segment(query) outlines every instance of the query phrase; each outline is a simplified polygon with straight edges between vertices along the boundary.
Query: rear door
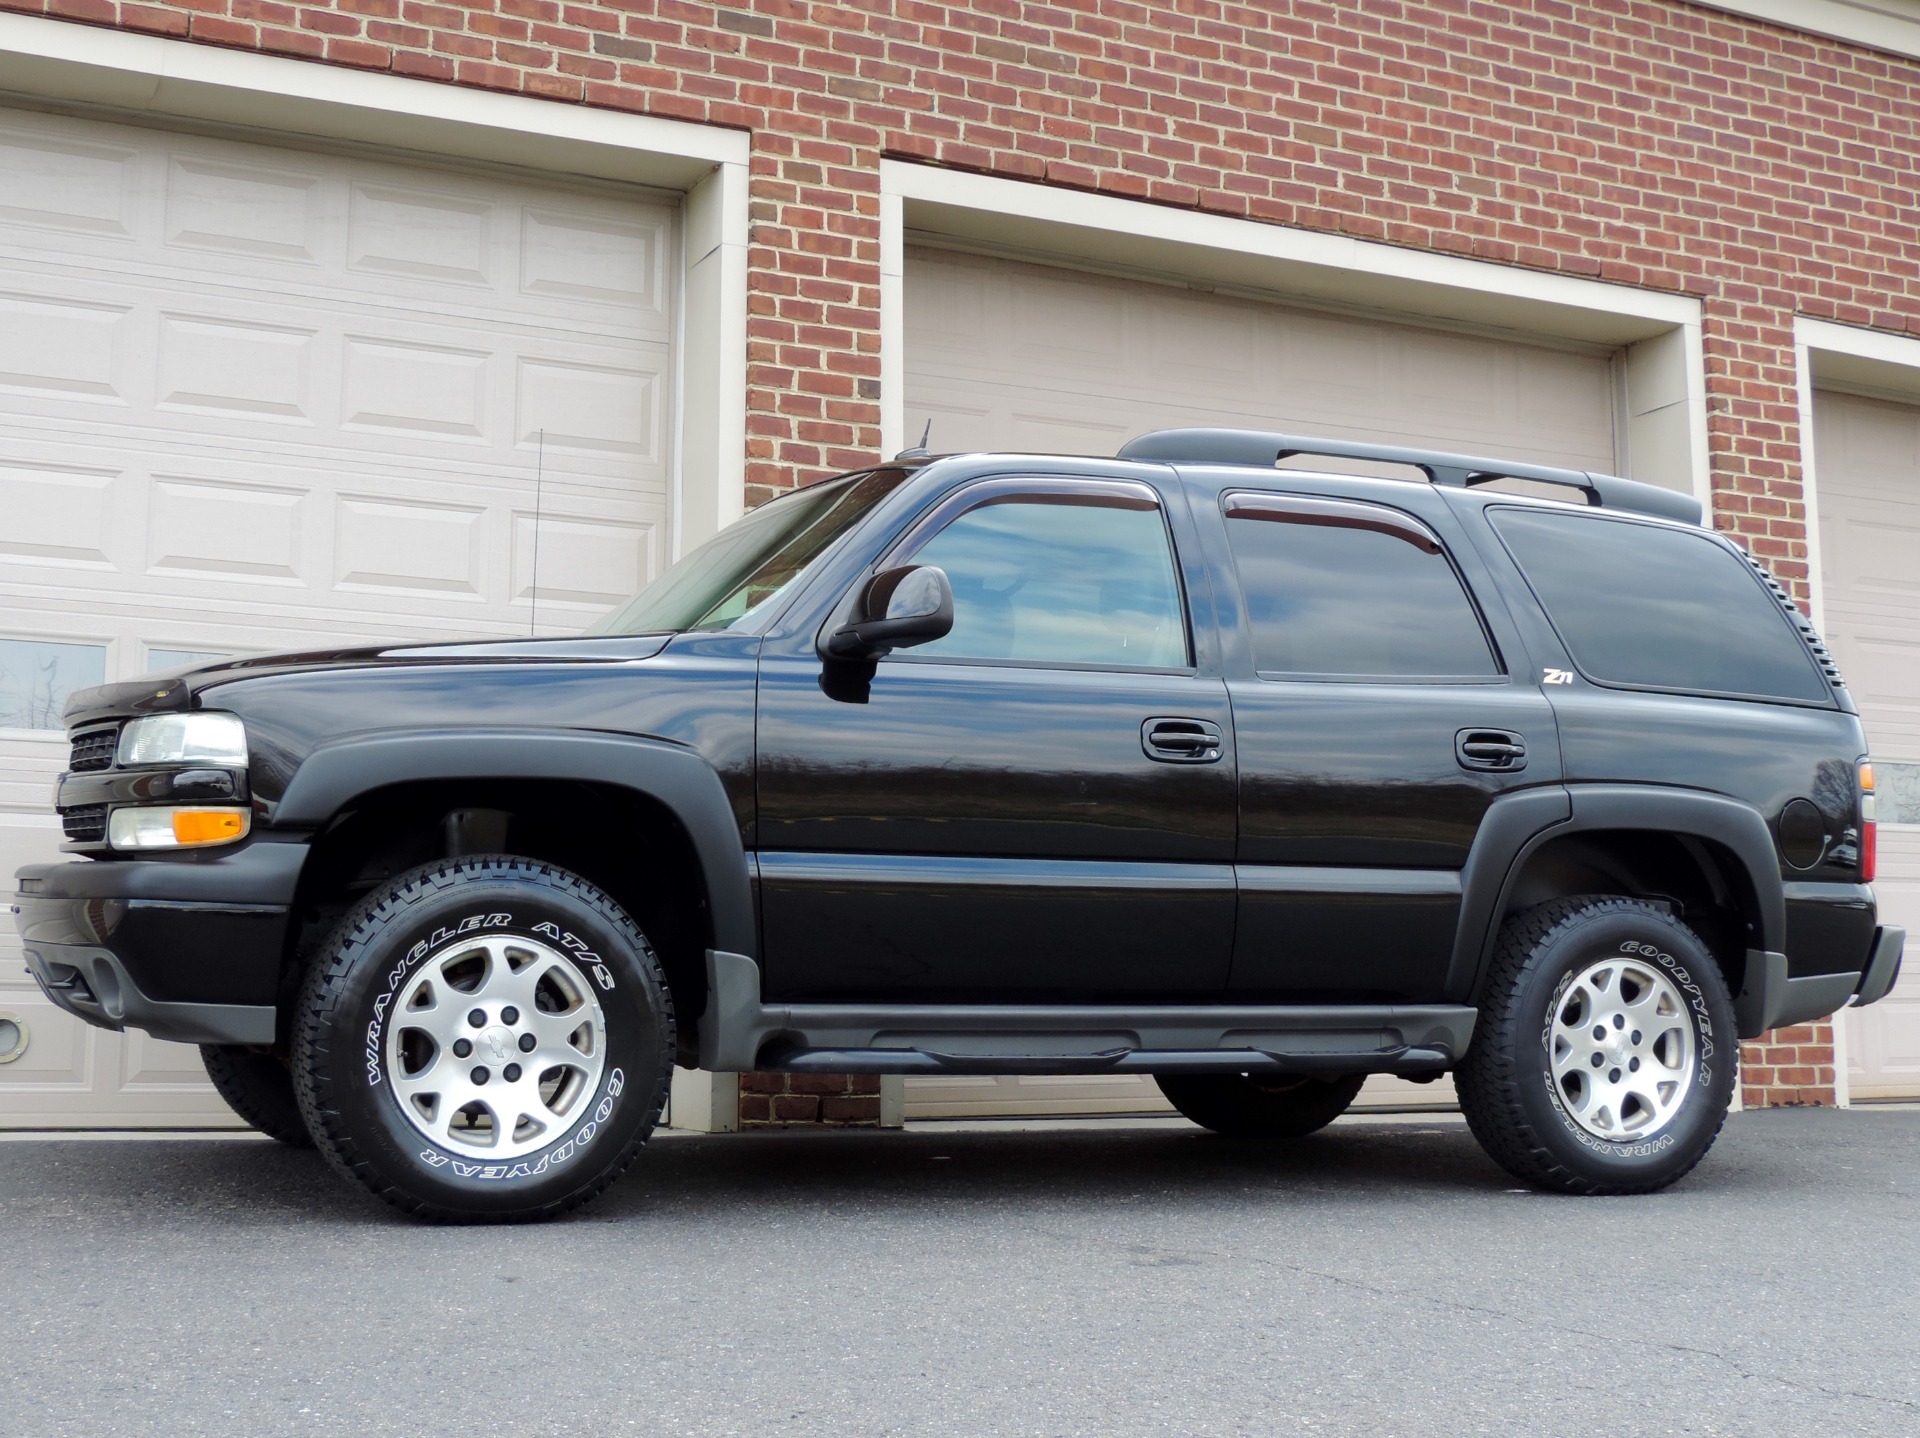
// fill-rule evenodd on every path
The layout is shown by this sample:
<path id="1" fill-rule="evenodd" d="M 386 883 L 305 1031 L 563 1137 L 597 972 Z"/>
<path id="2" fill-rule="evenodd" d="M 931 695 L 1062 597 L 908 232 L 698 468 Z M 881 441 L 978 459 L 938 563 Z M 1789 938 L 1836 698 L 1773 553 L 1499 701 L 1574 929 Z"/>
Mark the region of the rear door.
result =
<path id="1" fill-rule="evenodd" d="M 1240 760 L 1239 919 L 1230 990 L 1238 1000 L 1298 1003 L 1429 1002 L 1442 999 L 1460 906 L 1462 869 L 1489 806 L 1506 793 L 1561 778 L 1555 722 L 1512 628 L 1450 513 L 1424 484 L 1327 480 L 1331 493 L 1244 488 L 1223 491 L 1210 519 L 1224 536 L 1235 624 L 1225 661 Z"/>
<path id="2" fill-rule="evenodd" d="M 869 679 L 836 683 L 815 651 L 816 625 L 769 640 L 762 659 L 758 746 L 759 846 L 765 992 L 792 1002 L 1092 1003 L 1218 997 L 1231 957 L 1235 785 L 1232 726 L 1225 686 L 1203 643 L 1196 654 L 1174 530 L 1190 530 L 1180 495 L 1132 479 L 984 479 L 944 497 L 875 567 L 920 563 L 945 568 L 955 592 L 955 626 L 948 638 L 880 660 Z"/>

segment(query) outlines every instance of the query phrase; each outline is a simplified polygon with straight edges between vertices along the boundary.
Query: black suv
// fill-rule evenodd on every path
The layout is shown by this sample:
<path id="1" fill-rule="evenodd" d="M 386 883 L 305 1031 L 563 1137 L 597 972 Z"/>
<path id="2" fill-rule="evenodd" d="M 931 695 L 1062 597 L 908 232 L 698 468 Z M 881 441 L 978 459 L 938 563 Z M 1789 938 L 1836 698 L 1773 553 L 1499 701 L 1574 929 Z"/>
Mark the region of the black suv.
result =
<path id="1" fill-rule="evenodd" d="M 1809 624 L 1741 549 L 1704 529 L 1695 500 L 1611 476 L 1242 430 L 1150 433 L 1112 457 L 919 456 L 816 484 L 763 505 L 583 637 L 256 657 L 80 692 L 67 709 L 73 754 L 56 796 L 74 862 L 21 870 L 18 898 L 28 964 L 55 1004 L 96 1024 L 200 1043 L 214 1082 L 244 1118 L 287 1142 L 316 1142 L 339 1170 L 414 1214 L 441 1219 L 540 1218 L 597 1194 L 629 1164 L 657 1121 L 672 1067 L 905 1074 L 1150 1073 L 1181 1112 L 1221 1134 L 1296 1139 L 1337 1117 L 1369 1074 L 1456 1075 L 1462 1106 L 1487 1151 L 1523 1181 L 1575 1193 L 1646 1192 L 1686 1174 L 1714 1141 L 1734 1090 L 1738 1038 L 1881 998 L 1897 977 L 1904 934 L 1875 922 L 1873 789 L 1857 712 Z M 1301 454 L 1411 465 L 1426 483 L 1280 467 Z"/>

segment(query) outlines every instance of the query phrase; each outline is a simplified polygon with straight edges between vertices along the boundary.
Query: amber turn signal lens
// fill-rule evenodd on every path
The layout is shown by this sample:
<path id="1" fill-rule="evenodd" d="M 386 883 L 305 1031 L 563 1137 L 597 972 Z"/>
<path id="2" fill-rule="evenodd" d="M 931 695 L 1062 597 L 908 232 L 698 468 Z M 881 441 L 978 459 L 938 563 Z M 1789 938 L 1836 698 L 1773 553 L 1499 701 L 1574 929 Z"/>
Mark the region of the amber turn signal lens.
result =
<path id="1" fill-rule="evenodd" d="M 1873 883 L 1877 873 L 1877 807 L 1872 763 L 1862 761 L 1859 765 L 1859 780 L 1861 791 L 1861 882 Z"/>
<path id="2" fill-rule="evenodd" d="M 195 809 L 178 809 L 173 812 L 172 821 L 175 842 L 183 846 L 227 842 L 241 837 L 247 832 L 248 816 L 243 812 L 231 810 Z"/>

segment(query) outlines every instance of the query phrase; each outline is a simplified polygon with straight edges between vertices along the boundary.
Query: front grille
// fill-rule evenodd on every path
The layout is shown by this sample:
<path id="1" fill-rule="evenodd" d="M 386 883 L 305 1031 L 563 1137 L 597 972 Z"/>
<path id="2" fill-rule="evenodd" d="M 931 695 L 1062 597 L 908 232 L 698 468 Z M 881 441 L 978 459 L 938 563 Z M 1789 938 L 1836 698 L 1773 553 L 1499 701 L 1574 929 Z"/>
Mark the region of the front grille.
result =
<path id="1" fill-rule="evenodd" d="M 113 765 L 118 736 L 117 726 L 82 731 L 72 736 L 69 770 L 73 772 L 95 771 L 109 768 Z"/>
<path id="2" fill-rule="evenodd" d="M 71 807 L 60 812 L 66 839 L 74 843 L 91 843 L 103 841 L 106 837 L 108 807 L 105 803 Z"/>

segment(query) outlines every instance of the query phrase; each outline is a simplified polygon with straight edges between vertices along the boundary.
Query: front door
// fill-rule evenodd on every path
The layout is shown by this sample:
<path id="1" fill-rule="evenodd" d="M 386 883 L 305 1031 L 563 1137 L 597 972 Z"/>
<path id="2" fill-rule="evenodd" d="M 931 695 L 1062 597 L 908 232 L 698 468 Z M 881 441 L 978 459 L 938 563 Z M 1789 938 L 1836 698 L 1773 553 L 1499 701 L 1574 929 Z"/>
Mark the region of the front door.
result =
<path id="1" fill-rule="evenodd" d="M 1227 667 L 1240 759 L 1239 921 L 1231 988 L 1238 1000 L 1300 1003 L 1433 1002 L 1442 1000 L 1460 907 L 1461 871 L 1488 807 L 1505 792 L 1561 779 L 1558 743 L 1550 705 L 1533 683 L 1503 614 L 1482 613 L 1441 535 L 1453 532 L 1452 516 L 1425 486 L 1354 482 L 1357 493 L 1392 496 L 1401 503 L 1271 492 L 1227 493 L 1219 502 L 1240 607 Z"/>
<path id="2" fill-rule="evenodd" d="M 986 479 L 946 496 L 875 568 L 918 563 L 945 569 L 954 591 L 955 626 L 947 638 L 881 659 L 866 682 L 842 683 L 824 672 L 812 631 L 770 641 L 762 659 L 758 745 L 759 859 L 766 997 L 783 1002 L 1106 1003 L 1219 997 L 1225 986 L 1232 945 L 1235 772 L 1232 725 L 1224 681 L 1196 656 L 1174 534 L 1191 528 L 1180 498 L 1134 480 Z"/>

